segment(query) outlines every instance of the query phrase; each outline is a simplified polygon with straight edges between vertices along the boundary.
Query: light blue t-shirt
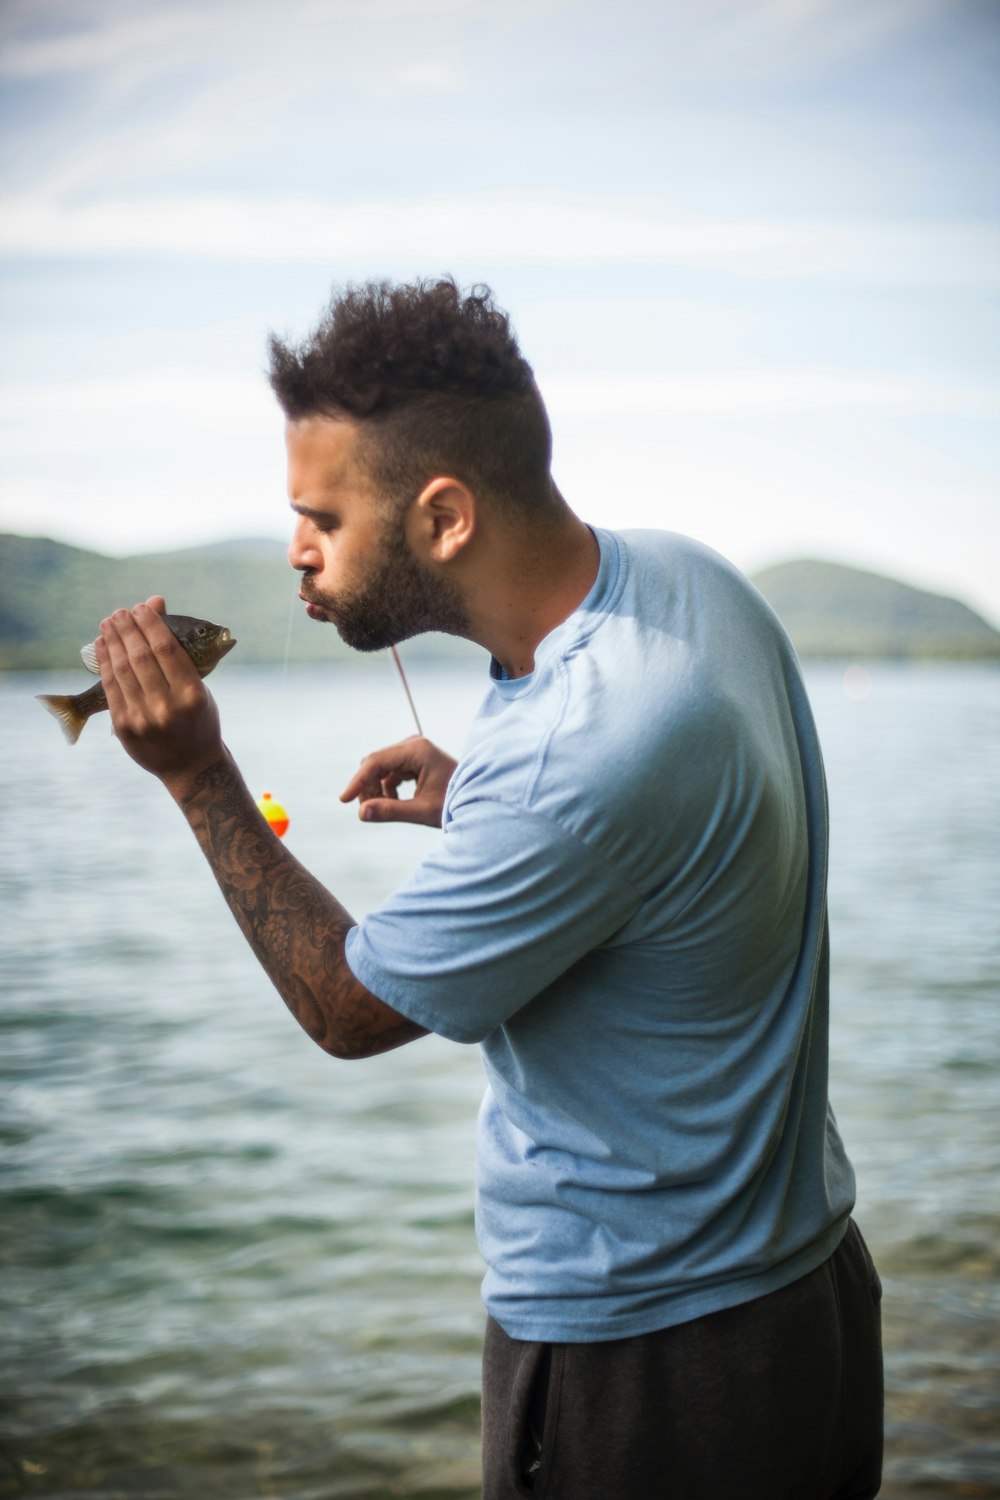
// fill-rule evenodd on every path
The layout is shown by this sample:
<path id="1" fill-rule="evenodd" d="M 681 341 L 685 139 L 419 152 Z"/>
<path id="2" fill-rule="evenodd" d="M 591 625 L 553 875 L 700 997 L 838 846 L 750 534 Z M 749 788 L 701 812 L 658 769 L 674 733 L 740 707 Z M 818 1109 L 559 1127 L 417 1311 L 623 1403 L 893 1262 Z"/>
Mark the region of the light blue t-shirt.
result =
<path id="1" fill-rule="evenodd" d="M 377 996 L 431 1031 L 481 1045 L 488 1083 L 478 1126 L 477 1234 L 487 1268 L 482 1292 L 489 1312 L 512 1337 L 562 1342 L 612 1339 L 651 1331 L 763 1295 L 816 1268 L 837 1246 L 854 1200 L 854 1179 L 827 1102 L 828 955 L 826 913 L 827 811 L 821 752 L 795 655 L 772 611 L 742 575 L 710 550 L 672 533 L 596 531 L 601 561 L 595 584 L 579 608 L 539 644 L 531 676 L 492 682 L 448 791 L 441 840 L 409 880 L 347 937 L 352 972 Z"/>

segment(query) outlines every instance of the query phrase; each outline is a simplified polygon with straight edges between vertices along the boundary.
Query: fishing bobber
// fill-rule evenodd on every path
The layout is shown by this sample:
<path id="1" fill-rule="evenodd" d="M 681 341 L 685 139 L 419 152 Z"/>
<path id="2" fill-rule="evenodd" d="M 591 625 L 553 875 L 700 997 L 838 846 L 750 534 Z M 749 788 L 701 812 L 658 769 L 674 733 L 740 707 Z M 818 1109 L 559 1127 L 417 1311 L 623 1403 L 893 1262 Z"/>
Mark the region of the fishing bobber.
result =
<path id="1" fill-rule="evenodd" d="M 289 826 L 289 817 L 284 807 L 279 803 L 273 800 L 270 792 L 265 792 L 260 800 L 258 798 L 256 805 L 268 823 L 272 830 L 279 838 L 284 836 Z"/>

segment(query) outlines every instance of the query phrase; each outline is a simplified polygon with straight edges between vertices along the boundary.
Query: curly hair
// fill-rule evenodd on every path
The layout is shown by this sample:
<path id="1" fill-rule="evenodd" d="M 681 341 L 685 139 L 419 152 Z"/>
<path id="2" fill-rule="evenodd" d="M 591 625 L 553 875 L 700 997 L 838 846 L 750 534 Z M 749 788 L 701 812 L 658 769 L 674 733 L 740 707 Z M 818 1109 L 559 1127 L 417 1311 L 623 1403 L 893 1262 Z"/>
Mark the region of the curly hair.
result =
<path id="1" fill-rule="evenodd" d="M 386 498 L 403 505 L 430 479 L 442 473 L 458 478 L 475 492 L 506 506 L 546 507 L 555 503 L 550 473 L 552 431 L 531 367 L 521 354 L 507 315 L 495 305 L 491 289 L 477 284 L 464 295 L 452 277 L 403 285 L 376 280 L 335 292 L 316 329 L 297 346 L 270 336 L 270 384 L 288 420 L 319 414 L 348 417 L 362 423 L 361 454 L 370 477 Z"/>

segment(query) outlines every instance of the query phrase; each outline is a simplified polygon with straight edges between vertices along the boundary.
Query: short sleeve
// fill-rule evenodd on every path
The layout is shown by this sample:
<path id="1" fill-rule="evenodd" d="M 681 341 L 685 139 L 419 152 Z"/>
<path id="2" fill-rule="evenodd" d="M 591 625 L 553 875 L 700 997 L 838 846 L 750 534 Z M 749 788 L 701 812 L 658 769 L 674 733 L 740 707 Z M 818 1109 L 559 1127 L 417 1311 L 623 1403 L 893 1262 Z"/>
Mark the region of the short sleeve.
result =
<path id="1" fill-rule="evenodd" d="M 373 994 L 418 1024 L 458 1042 L 480 1042 L 590 951 L 609 940 L 640 906 L 643 897 L 605 854 L 544 816 L 513 805 L 482 800 L 464 807 L 417 870 L 385 903 L 348 933 L 346 953 L 351 971 Z"/>

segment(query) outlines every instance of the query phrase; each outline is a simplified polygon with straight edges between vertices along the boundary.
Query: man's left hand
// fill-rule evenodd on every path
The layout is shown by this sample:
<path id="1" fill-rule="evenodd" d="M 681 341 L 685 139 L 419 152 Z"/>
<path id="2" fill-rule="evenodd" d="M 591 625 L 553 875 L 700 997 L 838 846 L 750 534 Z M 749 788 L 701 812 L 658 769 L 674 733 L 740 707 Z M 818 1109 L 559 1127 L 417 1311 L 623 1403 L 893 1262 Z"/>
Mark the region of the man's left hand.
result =
<path id="1" fill-rule="evenodd" d="M 341 801 L 359 800 L 359 816 L 365 821 L 417 823 L 435 827 L 441 827 L 443 805 L 449 781 L 456 767 L 457 761 L 419 734 L 367 756 L 341 795 Z M 416 783 L 412 798 L 399 798 L 398 786 L 411 781 Z"/>

